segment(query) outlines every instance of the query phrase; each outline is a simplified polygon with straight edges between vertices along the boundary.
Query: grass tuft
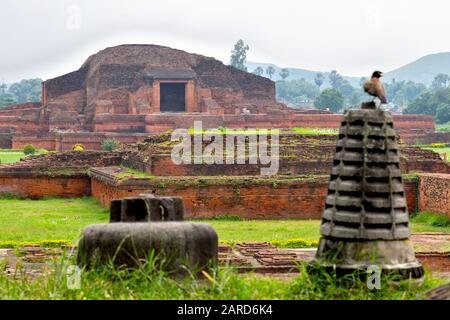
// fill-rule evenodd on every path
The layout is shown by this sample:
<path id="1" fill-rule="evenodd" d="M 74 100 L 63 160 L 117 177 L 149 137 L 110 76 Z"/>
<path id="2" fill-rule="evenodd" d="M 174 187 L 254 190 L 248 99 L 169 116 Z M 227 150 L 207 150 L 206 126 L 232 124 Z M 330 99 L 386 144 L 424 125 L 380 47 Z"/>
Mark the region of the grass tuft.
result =
<path id="1" fill-rule="evenodd" d="M 314 300 L 357 299 L 365 300 L 378 299 L 425 299 L 425 292 L 439 285 L 443 284 L 445 280 L 439 279 L 427 274 L 422 281 L 410 280 L 393 281 L 392 277 L 382 275 L 380 290 L 369 290 L 365 281 L 361 279 L 360 273 L 339 278 L 317 266 L 314 273 L 309 273 L 305 264 L 298 266 L 298 276 L 288 280 L 252 274 L 239 274 L 231 268 L 212 268 L 199 273 L 189 272 L 182 276 L 174 276 L 158 268 L 153 258 L 135 270 L 114 267 L 111 263 L 94 269 L 82 270 L 80 280 L 80 288 L 68 288 L 69 278 L 68 269 L 75 263 L 73 259 L 62 258 L 53 265 L 54 270 L 33 280 L 20 270 L 13 277 L 0 273 L 0 296 L 4 299 L 44 299 L 48 300 L 71 299 L 113 300 L 122 299 L 132 300 L 143 299 L 187 299 L 191 300 L 206 299 L 257 300 L 274 299 L 299 300 L 310 299 Z"/>
<path id="2" fill-rule="evenodd" d="M 415 215 L 411 218 L 411 222 L 426 224 L 435 227 L 439 227 L 446 228 L 450 227 L 450 219 L 447 215 L 430 213 L 428 212 L 422 212 L 424 213 L 419 213 Z"/>

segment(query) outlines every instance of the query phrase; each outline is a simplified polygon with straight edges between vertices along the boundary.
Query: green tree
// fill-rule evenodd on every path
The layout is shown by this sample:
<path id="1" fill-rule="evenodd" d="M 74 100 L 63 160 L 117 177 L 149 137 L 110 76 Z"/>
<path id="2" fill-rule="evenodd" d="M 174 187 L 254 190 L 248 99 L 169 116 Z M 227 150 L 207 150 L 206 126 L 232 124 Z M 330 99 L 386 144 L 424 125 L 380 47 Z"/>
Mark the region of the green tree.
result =
<path id="1" fill-rule="evenodd" d="M 239 40 L 238 40 L 234 46 L 234 48 L 231 52 L 230 63 L 230 65 L 238 69 L 243 71 L 247 71 L 247 67 L 244 65 L 246 64 L 247 52 L 249 50 L 249 46 L 245 44 L 243 40 L 241 39 Z"/>
<path id="2" fill-rule="evenodd" d="M 327 109 L 327 108 L 331 111 L 336 113 L 340 111 L 343 107 L 344 103 L 344 98 L 340 91 L 334 88 L 329 88 L 323 90 L 316 99 L 314 105 L 319 109 Z"/>
<path id="3" fill-rule="evenodd" d="M 289 71 L 287 68 L 282 68 L 279 74 L 282 79 L 283 80 L 284 80 L 288 77 L 289 77 L 290 72 Z"/>
<path id="4" fill-rule="evenodd" d="M 362 90 L 354 90 L 354 91 L 349 99 L 350 104 L 353 106 L 358 106 L 362 101 L 364 97 L 363 92 Z"/>
<path id="5" fill-rule="evenodd" d="M 5 95 L 0 95 L 0 108 L 2 107 L 6 107 L 10 105 L 16 104 L 17 103 L 17 99 L 11 94 L 3 94 Z"/>
<path id="6" fill-rule="evenodd" d="M 275 72 L 275 68 L 271 66 L 268 66 L 266 69 L 266 74 L 270 77 L 268 78 L 272 79 L 272 76 Z"/>
<path id="7" fill-rule="evenodd" d="M 442 103 L 437 106 L 435 117 L 436 121 L 438 124 L 442 124 L 446 123 L 450 121 L 450 105 L 448 104 Z"/>
<path id="8" fill-rule="evenodd" d="M 1 83 L 3 84 L 0 84 L 0 95 L 2 95 L 6 94 L 7 86 L 5 83 Z"/>
<path id="9" fill-rule="evenodd" d="M 277 99 L 283 101 L 289 102 L 293 104 L 298 104 L 299 101 L 303 101 L 306 99 L 315 99 L 319 92 L 316 86 L 302 78 L 303 79 L 293 80 L 276 81 L 276 91 Z"/>
<path id="10" fill-rule="evenodd" d="M 319 92 L 320 90 L 320 89 L 324 82 L 325 78 L 324 74 L 319 72 L 319 73 L 316 74 L 314 80 L 315 83 L 318 88 Z"/>
<path id="11" fill-rule="evenodd" d="M 448 75 L 447 74 L 439 73 L 434 78 L 431 86 L 433 89 L 437 89 L 448 86 L 447 85 L 447 82 L 450 80 Z"/>
<path id="12" fill-rule="evenodd" d="M 406 109 L 404 109 L 403 113 L 408 114 L 419 114 L 434 115 L 436 110 L 434 104 L 433 99 L 434 101 L 434 96 L 432 92 L 426 92 L 417 98 L 410 104 L 408 105 Z"/>
<path id="13" fill-rule="evenodd" d="M 336 70 L 332 70 L 329 75 L 329 77 L 330 85 L 335 89 L 339 90 L 346 99 L 350 100 L 355 90 L 355 88 L 350 84 L 348 80 L 344 79 Z"/>
<path id="14" fill-rule="evenodd" d="M 42 80 L 37 78 L 35 79 L 24 79 L 17 83 L 12 84 L 8 89 L 8 93 L 13 94 L 16 99 L 18 103 L 32 102 L 36 102 L 40 100 L 41 96 L 41 92 Z"/>
<path id="15" fill-rule="evenodd" d="M 332 87 L 333 88 L 338 89 L 343 79 L 341 75 L 335 70 L 332 70 L 329 75 L 329 78 L 330 84 Z"/>
<path id="16" fill-rule="evenodd" d="M 254 69 L 253 74 L 260 76 L 262 76 L 264 72 L 264 69 L 260 66 L 258 66 L 258 67 Z"/>
<path id="17" fill-rule="evenodd" d="M 420 114 L 433 115 L 438 123 L 444 123 L 448 121 L 449 114 L 450 98 L 450 87 L 444 87 L 439 89 L 426 92 L 421 95 L 414 100 L 403 112 L 406 114 Z"/>

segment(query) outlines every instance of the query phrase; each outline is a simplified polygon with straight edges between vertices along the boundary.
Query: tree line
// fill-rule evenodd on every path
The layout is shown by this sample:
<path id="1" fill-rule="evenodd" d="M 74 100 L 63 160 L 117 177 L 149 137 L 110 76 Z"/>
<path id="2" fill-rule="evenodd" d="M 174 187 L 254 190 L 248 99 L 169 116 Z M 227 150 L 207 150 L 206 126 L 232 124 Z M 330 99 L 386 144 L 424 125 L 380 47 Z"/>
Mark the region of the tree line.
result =
<path id="1" fill-rule="evenodd" d="M 359 87 L 355 87 L 334 69 L 328 73 L 316 73 L 313 83 L 304 79 L 289 80 L 289 70 L 284 68 L 279 71 L 280 79 L 276 83 L 277 100 L 297 106 L 305 102 L 313 102 L 315 107 L 319 109 L 328 109 L 333 112 L 342 112 L 345 108 L 358 106 L 361 102 L 373 99 L 364 93 L 361 87 L 367 78 L 361 77 L 359 81 Z M 384 84 L 387 92 L 389 101 L 396 105 L 399 111 L 406 113 L 425 114 L 433 115 L 438 123 L 444 123 L 450 120 L 450 76 L 445 74 L 437 74 L 429 88 L 423 84 L 411 81 L 398 81 L 394 79 Z M 249 46 L 240 39 L 235 45 L 229 64 L 241 70 L 248 71 L 245 65 L 247 53 Z M 271 80 L 276 71 L 274 67 L 269 66 L 264 69 L 260 65 L 251 72 L 259 76 L 266 75 Z M 327 79 L 330 87 L 322 88 Z"/>
<path id="2" fill-rule="evenodd" d="M 0 84 L 0 108 L 15 104 L 30 102 L 36 102 L 40 101 L 41 97 L 41 86 L 42 80 L 38 78 L 33 79 L 25 79 L 15 83 L 8 85 L 4 83 Z"/>

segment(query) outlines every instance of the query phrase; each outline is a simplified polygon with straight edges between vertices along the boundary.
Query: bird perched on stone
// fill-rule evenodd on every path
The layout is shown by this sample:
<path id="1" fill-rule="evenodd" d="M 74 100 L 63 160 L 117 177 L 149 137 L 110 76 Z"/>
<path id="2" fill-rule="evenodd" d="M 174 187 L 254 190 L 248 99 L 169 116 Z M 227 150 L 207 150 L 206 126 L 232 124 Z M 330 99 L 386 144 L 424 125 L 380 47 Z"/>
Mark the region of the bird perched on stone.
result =
<path id="1" fill-rule="evenodd" d="M 365 92 L 372 96 L 379 99 L 380 100 L 380 104 L 384 104 L 388 102 L 387 101 L 385 89 L 380 79 L 383 75 L 384 74 L 380 71 L 374 71 L 372 75 L 370 80 L 366 81 L 363 86 Z"/>

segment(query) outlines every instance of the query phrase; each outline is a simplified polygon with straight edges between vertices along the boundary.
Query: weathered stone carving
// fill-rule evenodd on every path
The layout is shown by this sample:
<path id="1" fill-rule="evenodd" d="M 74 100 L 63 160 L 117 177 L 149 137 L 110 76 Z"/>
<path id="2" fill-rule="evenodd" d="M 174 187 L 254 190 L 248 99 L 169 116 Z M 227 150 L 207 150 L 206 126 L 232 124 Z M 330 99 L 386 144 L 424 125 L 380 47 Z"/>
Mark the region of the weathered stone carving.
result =
<path id="1" fill-rule="evenodd" d="M 84 267 L 93 267 L 107 263 L 111 261 L 117 266 L 125 266 L 131 268 L 137 267 L 141 264 L 146 262 L 152 253 L 160 263 L 159 267 L 164 270 L 179 272 L 185 267 L 198 271 L 216 263 L 218 258 L 218 237 L 215 231 L 210 225 L 203 223 L 182 223 L 184 212 L 183 200 L 179 197 L 156 197 L 152 195 L 143 194 L 138 197 L 130 197 L 118 200 L 114 200 L 111 204 L 110 219 L 112 223 L 91 225 L 84 230 L 78 247 L 78 264 Z"/>
<path id="2" fill-rule="evenodd" d="M 377 265 L 386 271 L 397 271 L 404 275 L 418 277 L 423 276 L 423 268 L 416 260 L 412 246 L 409 240 L 410 232 L 408 222 L 408 213 L 400 168 L 399 150 L 395 138 L 392 116 L 383 110 L 374 110 L 374 103 L 367 103 L 359 110 L 348 110 L 344 116 L 338 139 L 324 212 L 320 229 L 322 237 L 319 244 L 317 259 L 323 266 L 330 267 L 343 272 L 366 268 L 370 265 Z"/>
<path id="3" fill-rule="evenodd" d="M 155 197 L 151 195 L 142 195 L 139 197 L 129 197 L 118 200 L 112 200 L 110 208 L 110 222 L 138 222 L 161 221 L 182 221 L 184 214 L 184 208 L 182 199 L 179 197 Z"/>
<path id="4" fill-rule="evenodd" d="M 217 262 L 218 252 L 218 238 L 216 232 L 210 225 L 203 223 L 170 222 L 140 223 L 123 223 L 116 223 L 91 225 L 86 228 L 79 243 L 78 254 L 78 264 L 89 268 L 108 263 L 111 259 L 116 266 L 125 266 L 131 268 L 137 267 L 146 261 L 152 253 L 163 263 L 160 267 L 166 270 L 180 272 L 184 266 L 195 270 L 199 270 Z"/>

